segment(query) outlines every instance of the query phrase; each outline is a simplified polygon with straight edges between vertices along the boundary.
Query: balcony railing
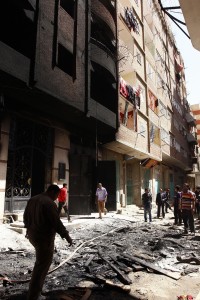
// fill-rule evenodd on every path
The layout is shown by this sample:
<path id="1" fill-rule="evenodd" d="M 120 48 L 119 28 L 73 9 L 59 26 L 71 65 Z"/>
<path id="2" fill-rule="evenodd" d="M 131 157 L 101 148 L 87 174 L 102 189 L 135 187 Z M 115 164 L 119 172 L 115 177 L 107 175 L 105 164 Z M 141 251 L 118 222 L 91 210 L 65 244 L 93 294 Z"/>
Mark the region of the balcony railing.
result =
<path id="1" fill-rule="evenodd" d="M 112 1 L 110 0 L 99 0 L 107 9 L 110 13 L 112 16 L 115 22 L 116 18 L 116 7 L 115 9 L 116 4 L 116 0 Z M 113 2 L 113 5 L 112 3 Z"/>
<path id="2" fill-rule="evenodd" d="M 113 51 L 109 48 L 112 48 L 112 47 L 109 46 L 109 47 L 105 44 L 101 42 L 93 37 L 91 37 L 90 40 L 91 42 L 100 48 L 108 54 L 113 60 L 117 60 L 117 52 L 116 47 L 113 46 L 113 50 Z"/>

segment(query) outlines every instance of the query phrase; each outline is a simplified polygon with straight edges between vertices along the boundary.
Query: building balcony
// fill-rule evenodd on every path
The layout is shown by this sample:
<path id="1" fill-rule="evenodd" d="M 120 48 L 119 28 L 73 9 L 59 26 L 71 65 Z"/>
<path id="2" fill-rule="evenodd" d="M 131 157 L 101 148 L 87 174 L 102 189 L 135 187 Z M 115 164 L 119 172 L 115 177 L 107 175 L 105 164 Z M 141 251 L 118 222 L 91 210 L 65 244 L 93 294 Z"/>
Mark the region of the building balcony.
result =
<path id="1" fill-rule="evenodd" d="M 116 26 L 115 22 L 113 18 L 113 16 L 107 6 L 106 6 L 102 3 L 106 1 L 94 0 L 92 0 L 91 3 L 91 9 L 92 13 L 93 13 L 106 23 L 112 31 L 114 36 L 116 37 Z"/>
<path id="2" fill-rule="evenodd" d="M 196 121 L 192 113 L 189 112 L 185 114 L 185 118 L 187 122 L 190 126 L 196 126 Z"/>
<path id="3" fill-rule="evenodd" d="M 193 133 L 187 133 L 187 139 L 188 143 L 192 143 L 197 145 L 198 144 L 197 139 L 196 133 L 195 132 Z"/>
<path id="4" fill-rule="evenodd" d="M 109 0 L 99 0 L 106 8 L 110 13 L 112 16 L 114 21 L 116 20 L 116 1 L 113 2 L 115 2 L 114 4 L 112 3 L 113 1 Z"/>
<path id="5" fill-rule="evenodd" d="M 9 46 L 0 41 L 0 47 L 1 51 L 0 60 L 0 69 L 4 72 L 24 82 L 28 83 L 29 79 L 30 65 L 30 59 L 25 56 L 12 48 Z"/>
<path id="6" fill-rule="evenodd" d="M 172 147 L 171 147 L 168 145 L 164 146 L 162 146 L 162 162 L 167 165 L 172 165 L 175 167 L 177 167 L 185 171 L 190 171 L 192 170 L 192 166 L 191 161 L 182 155 L 182 154 Z M 168 151 L 165 151 L 166 150 Z"/>
<path id="7" fill-rule="evenodd" d="M 117 79 L 116 61 L 116 57 L 105 45 L 98 41 L 92 38 L 91 39 L 91 60 L 102 66 L 106 69 L 112 74 L 115 79 Z"/>
<path id="8" fill-rule="evenodd" d="M 130 156 L 131 157 L 141 160 L 145 159 L 150 158 L 150 156 L 148 150 L 148 143 L 146 138 L 142 137 L 139 133 L 132 130 L 126 127 L 125 125 L 121 124 L 116 135 L 115 141 L 114 141 L 110 143 L 106 144 L 106 148 L 121 154 Z"/>

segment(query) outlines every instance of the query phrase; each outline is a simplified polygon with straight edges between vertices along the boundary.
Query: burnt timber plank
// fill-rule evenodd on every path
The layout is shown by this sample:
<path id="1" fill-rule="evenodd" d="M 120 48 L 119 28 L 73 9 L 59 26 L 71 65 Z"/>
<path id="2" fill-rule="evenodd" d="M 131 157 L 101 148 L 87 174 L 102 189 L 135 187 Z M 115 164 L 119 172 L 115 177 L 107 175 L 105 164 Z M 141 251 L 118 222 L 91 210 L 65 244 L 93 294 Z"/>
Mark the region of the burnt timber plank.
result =
<path id="1" fill-rule="evenodd" d="M 163 269 L 154 265 L 151 263 L 145 261 L 141 259 L 131 256 L 127 254 L 123 254 L 121 255 L 133 261 L 138 263 L 155 271 L 159 273 L 169 277 L 176 280 L 180 279 L 181 275 L 179 274 L 175 274 L 169 271 Z"/>
<path id="2" fill-rule="evenodd" d="M 103 254 L 100 250 L 100 248 L 98 251 L 99 255 L 101 258 L 102 259 L 117 273 L 118 277 L 122 283 L 127 284 L 131 284 L 132 282 L 129 277 L 121 272 L 115 265 L 105 258 L 104 259 Z"/>

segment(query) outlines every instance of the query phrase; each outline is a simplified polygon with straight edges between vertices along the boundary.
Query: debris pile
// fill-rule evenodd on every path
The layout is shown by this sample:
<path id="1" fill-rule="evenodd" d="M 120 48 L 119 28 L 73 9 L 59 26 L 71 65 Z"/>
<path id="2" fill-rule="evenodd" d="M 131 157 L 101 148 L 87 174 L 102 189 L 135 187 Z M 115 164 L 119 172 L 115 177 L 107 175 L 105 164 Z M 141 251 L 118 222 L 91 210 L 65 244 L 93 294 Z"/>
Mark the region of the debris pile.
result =
<path id="1" fill-rule="evenodd" d="M 77 228 L 71 228 L 70 233 L 74 241 L 74 245 L 69 248 L 66 242 L 57 237 L 55 243 L 56 247 L 53 262 L 50 270 L 45 282 L 45 291 L 46 299 L 71 299 L 76 300 L 80 299 L 85 300 L 98 299 L 109 299 L 111 293 L 121 293 L 120 298 L 114 297 L 117 299 L 144 299 L 131 295 L 131 290 L 135 283 L 132 279 L 135 272 L 152 272 L 156 274 L 161 274 L 175 281 L 179 280 L 182 276 L 194 273 L 199 273 L 200 258 L 199 255 L 199 246 L 200 236 L 186 236 L 182 234 L 183 228 L 174 226 L 169 223 L 157 223 L 147 224 L 142 222 L 136 223 L 125 220 L 106 217 L 103 221 L 99 220 L 94 223 L 89 223 L 82 225 Z M 17 299 L 20 290 L 22 300 L 22 295 L 26 293 L 35 258 L 33 249 L 17 249 L 1 249 L 0 256 L 0 275 L 1 279 L 0 294 L 0 299 Z M 104 292 L 107 291 L 106 298 Z M 11 298 L 12 294 L 16 298 Z"/>

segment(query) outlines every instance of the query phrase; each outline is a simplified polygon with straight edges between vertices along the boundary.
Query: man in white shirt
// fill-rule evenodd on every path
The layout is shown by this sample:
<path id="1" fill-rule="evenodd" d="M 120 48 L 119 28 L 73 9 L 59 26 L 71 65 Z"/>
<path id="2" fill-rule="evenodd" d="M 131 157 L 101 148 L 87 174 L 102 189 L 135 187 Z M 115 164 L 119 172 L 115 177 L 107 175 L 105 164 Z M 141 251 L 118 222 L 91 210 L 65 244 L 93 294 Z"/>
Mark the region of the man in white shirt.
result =
<path id="1" fill-rule="evenodd" d="M 96 199 L 98 206 L 99 218 L 102 219 L 102 213 L 105 212 L 105 204 L 107 200 L 107 195 L 108 195 L 106 190 L 107 189 L 102 186 L 102 183 L 98 183 L 98 187 L 96 191 Z"/>

